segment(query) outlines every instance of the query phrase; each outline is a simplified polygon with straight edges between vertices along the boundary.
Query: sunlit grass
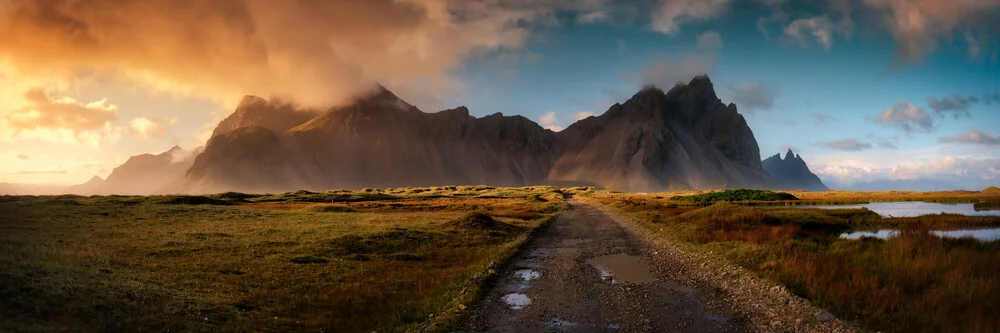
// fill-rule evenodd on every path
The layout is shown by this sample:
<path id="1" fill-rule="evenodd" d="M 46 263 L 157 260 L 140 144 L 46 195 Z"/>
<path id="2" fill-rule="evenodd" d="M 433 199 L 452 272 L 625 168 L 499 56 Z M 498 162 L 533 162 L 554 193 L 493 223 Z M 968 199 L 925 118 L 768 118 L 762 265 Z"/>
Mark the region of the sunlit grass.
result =
<path id="1" fill-rule="evenodd" d="M 0 204 L 0 310 L 0 331 L 239 331 L 254 330 L 399 331 L 436 321 L 428 316 L 441 313 L 460 302 L 472 301 L 488 266 L 513 254 L 512 248 L 523 242 L 529 232 L 566 207 L 561 192 L 552 188 L 454 188 L 285 193 L 272 195 L 226 194 L 203 196 L 109 197 L 2 197 Z M 507 228 L 486 231 L 445 225 L 472 211 L 482 212 Z"/>

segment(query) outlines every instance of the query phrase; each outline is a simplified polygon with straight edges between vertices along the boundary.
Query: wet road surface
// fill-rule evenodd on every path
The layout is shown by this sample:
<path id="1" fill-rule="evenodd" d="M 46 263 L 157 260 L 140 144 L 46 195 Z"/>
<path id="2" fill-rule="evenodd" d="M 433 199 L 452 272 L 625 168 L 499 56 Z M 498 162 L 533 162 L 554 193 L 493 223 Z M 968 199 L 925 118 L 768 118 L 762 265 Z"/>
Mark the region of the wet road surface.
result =
<path id="1" fill-rule="evenodd" d="M 483 301 L 473 307 L 459 328 L 463 331 L 520 332 L 746 332 L 743 319 L 733 313 L 718 293 L 701 289 L 690 279 L 679 275 L 677 265 L 656 252 L 599 208 L 578 200 L 570 200 L 571 209 L 559 216 L 542 235 L 533 240 L 500 276 Z"/>

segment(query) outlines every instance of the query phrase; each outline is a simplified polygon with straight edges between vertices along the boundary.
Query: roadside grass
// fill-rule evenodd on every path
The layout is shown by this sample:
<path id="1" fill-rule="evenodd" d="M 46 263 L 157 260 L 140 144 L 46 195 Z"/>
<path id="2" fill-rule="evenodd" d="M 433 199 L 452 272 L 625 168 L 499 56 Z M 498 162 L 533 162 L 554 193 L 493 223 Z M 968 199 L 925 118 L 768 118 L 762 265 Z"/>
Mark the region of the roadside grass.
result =
<path id="1" fill-rule="evenodd" d="M 801 209 L 726 203 L 702 207 L 676 202 L 661 194 L 638 195 L 600 194 L 592 196 L 598 201 L 634 218 L 639 224 L 657 235 L 678 241 L 697 251 L 719 253 L 732 262 L 760 275 L 787 286 L 791 291 L 844 318 L 857 321 L 869 329 L 896 332 L 925 331 L 1000 332 L 1000 246 L 1000 241 L 982 242 L 971 239 L 944 239 L 933 236 L 929 230 L 977 226 L 1000 226 L 1000 217 L 977 217 L 945 214 L 903 218 L 883 218 L 865 209 Z M 841 232 L 890 226 L 902 230 L 901 235 L 887 240 L 872 239 L 850 240 L 838 238 Z M 996 196 L 984 198 L 977 194 L 976 199 L 994 200 Z M 846 196 L 868 201 L 866 196 Z M 928 196 L 942 200 L 954 200 L 934 195 Z"/>
<path id="2" fill-rule="evenodd" d="M 513 189 L 448 187 L 433 190 L 300 192 L 266 195 L 231 193 L 203 196 L 99 196 L 0 197 L 0 287 L 0 331 L 300 331 L 391 332 L 419 328 L 431 322 L 443 330 L 451 323 L 429 317 L 472 299 L 487 268 L 504 259 L 534 229 L 567 207 L 558 188 L 523 188 Z"/>
<path id="3" fill-rule="evenodd" d="M 670 197 L 670 200 L 681 201 L 690 201 L 700 203 L 712 203 L 722 201 L 730 202 L 735 201 L 776 201 L 797 200 L 796 196 L 783 192 L 777 192 L 765 190 L 745 189 L 738 189 L 734 190 L 728 190 L 689 195 L 681 195 Z"/>

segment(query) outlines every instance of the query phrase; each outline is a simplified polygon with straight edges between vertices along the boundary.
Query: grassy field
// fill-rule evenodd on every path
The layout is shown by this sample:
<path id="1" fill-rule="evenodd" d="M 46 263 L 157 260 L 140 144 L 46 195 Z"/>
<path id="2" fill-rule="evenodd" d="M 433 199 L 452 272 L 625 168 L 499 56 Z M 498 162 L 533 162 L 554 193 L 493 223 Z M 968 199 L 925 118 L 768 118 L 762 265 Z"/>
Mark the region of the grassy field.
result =
<path id="1" fill-rule="evenodd" d="M 982 242 L 970 239 L 943 239 L 932 236 L 928 230 L 970 226 L 1000 226 L 1000 217 L 971 217 L 955 215 L 930 215 L 906 218 L 884 218 L 865 209 L 801 209 L 772 206 L 773 202 L 730 200 L 747 194 L 725 193 L 686 192 L 682 193 L 633 195 L 616 193 L 598 193 L 594 199 L 630 217 L 659 237 L 669 238 L 691 250 L 718 253 L 734 263 L 788 287 L 792 291 L 843 318 L 855 320 L 869 329 L 897 332 L 925 331 L 1000 332 L 1000 241 Z M 860 192 L 792 192 L 799 200 L 771 197 L 783 205 L 800 202 L 849 203 L 871 201 L 922 200 L 936 202 L 999 202 L 1000 194 L 975 192 L 942 192 L 928 193 L 906 192 L 861 193 Z M 839 239 L 838 234 L 848 231 L 889 226 L 903 230 L 899 237 L 882 240 L 868 238 L 860 240 Z M 713 204 L 696 198 L 722 198 Z"/>
<path id="2" fill-rule="evenodd" d="M 431 324 L 447 327 L 464 304 L 475 300 L 490 268 L 512 255 L 532 231 L 566 208 L 563 194 L 569 191 L 546 187 L 503 189 L 482 186 L 290 193 L 271 195 L 226 193 L 210 196 L 90 197 L 68 196 L 24 197 L 0 196 L 0 318 L 0 331 L 32 332 L 73 331 L 401 331 Z"/>

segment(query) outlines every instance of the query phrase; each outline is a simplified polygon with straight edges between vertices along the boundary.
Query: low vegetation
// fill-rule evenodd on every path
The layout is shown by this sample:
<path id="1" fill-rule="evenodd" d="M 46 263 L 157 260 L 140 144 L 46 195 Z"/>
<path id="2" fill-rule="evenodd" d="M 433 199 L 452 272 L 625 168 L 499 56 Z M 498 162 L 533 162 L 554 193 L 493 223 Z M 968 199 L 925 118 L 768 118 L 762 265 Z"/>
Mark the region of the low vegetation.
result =
<path id="1" fill-rule="evenodd" d="M 431 324 L 446 328 L 454 318 L 450 312 L 475 299 L 489 269 L 513 254 L 533 230 L 567 207 L 561 190 L 549 187 L 503 188 L 469 186 L 266 194 L 225 193 L 205 196 L 93 196 L 0 197 L 0 289 L 0 331 L 346 331 L 403 331 Z"/>
<path id="2" fill-rule="evenodd" d="M 673 196 L 669 200 L 686 201 L 691 201 L 699 203 L 710 203 L 722 201 L 730 202 L 737 201 L 772 201 L 797 200 L 796 196 L 783 192 L 775 192 L 766 190 L 744 189 L 737 189 L 735 190 L 728 190 L 690 195 Z"/>
<path id="3" fill-rule="evenodd" d="M 705 207 L 678 202 L 676 196 L 666 200 L 660 195 L 600 194 L 595 199 L 629 216 L 656 235 L 671 239 L 693 250 L 720 254 L 734 263 L 786 286 L 792 291 L 843 318 L 856 321 L 869 329 L 897 332 L 925 331 L 1000 332 L 1000 307 L 996 307 L 1000 291 L 1000 241 L 982 242 L 971 239 L 946 239 L 934 237 L 929 230 L 973 226 L 1000 226 L 1000 217 L 975 217 L 945 214 L 903 218 L 885 218 L 865 209 L 802 209 L 721 202 Z M 902 230 L 901 235 L 885 240 L 870 238 L 852 240 L 838 238 L 844 231 L 889 227 Z M 991 201 L 999 198 L 979 194 L 967 196 L 978 201 Z M 948 199 L 934 194 L 934 199 Z"/>

